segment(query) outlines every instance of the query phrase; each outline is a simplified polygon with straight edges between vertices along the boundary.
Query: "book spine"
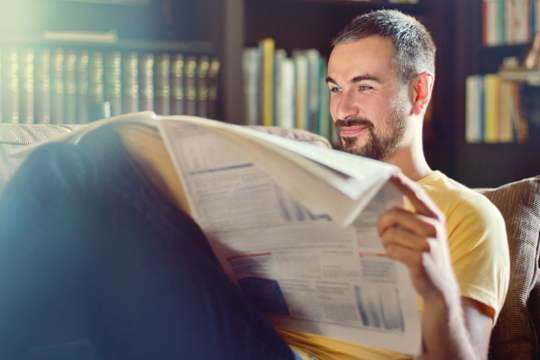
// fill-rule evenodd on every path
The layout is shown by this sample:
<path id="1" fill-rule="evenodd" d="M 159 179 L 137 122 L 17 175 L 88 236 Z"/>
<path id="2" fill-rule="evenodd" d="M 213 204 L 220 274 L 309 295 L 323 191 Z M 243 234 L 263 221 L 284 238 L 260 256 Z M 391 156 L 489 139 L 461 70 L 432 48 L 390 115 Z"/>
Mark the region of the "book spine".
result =
<path id="1" fill-rule="evenodd" d="M 89 79 L 88 96 L 89 118 L 90 122 L 111 116 L 107 112 L 108 109 L 104 106 L 104 87 L 103 74 L 104 70 L 103 65 L 103 53 L 98 51 L 94 51 L 90 53 L 88 68 Z"/>
<path id="2" fill-rule="evenodd" d="M 497 3 L 497 29 L 496 27 L 497 33 L 497 43 L 502 46 L 505 42 L 505 1 L 503 0 L 499 0 Z"/>
<path id="3" fill-rule="evenodd" d="M 3 121 L 3 83 L 5 80 L 4 81 L 3 67 L 5 67 L 5 65 L 3 65 L 4 60 L 2 56 L 2 55 L 5 50 L 5 49 L 0 48 L 0 123 L 4 122 Z"/>
<path id="4" fill-rule="evenodd" d="M 195 56 L 189 56 L 186 61 L 185 87 L 186 91 L 186 102 L 185 102 L 187 115 L 196 115 L 197 111 L 197 106 L 196 95 L 197 97 L 196 88 L 197 59 Z"/>
<path id="5" fill-rule="evenodd" d="M 46 124 L 50 123 L 50 108 L 51 104 L 50 102 L 51 90 L 50 67 L 50 48 L 41 48 L 36 55 L 36 77 L 35 100 L 35 122 L 42 124 Z"/>
<path id="6" fill-rule="evenodd" d="M 327 82 L 326 84 L 327 69 L 327 65 L 325 61 L 321 58 L 320 67 L 321 65 L 319 81 L 320 86 L 319 113 L 319 134 L 324 137 L 330 141 L 333 125 L 333 121 L 331 117 L 330 110 L 330 92 Z"/>
<path id="7" fill-rule="evenodd" d="M 485 77 L 485 117 L 484 140 L 487 143 L 492 143 L 496 142 L 496 138 L 497 106 L 497 74 L 486 74 Z"/>
<path id="8" fill-rule="evenodd" d="M 139 107 L 140 111 L 154 111 L 154 85 L 153 81 L 154 61 L 154 54 L 150 53 L 140 54 L 139 63 L 139 76 L 140 96 Z"/>
<path id="9" fill-rule="evenodd" d="M 256 125 L 258 121 L 258 106 L 259 99 L 258 92 L 259 70 L 259 48 L 247 48 L 243 50 L 243 60 L 242 60 L 244 80 L 244 89 L 246 112 L 246 125 Z"/>
<path id="10" fill-rule="evenodd" d="M 208 93 L 209 93 L 207 80 L 208 76 L 209 66 L 209 56 L 201 56 L 197 68 L 197 116 L 208 118 Z"/>
<path id="11" fill-rule="evenodd" d="M 76 74 L 77 58 L 77 52 L 74 50 L 68 50 L 65 54 L 64 81 L 64 103 L 65 107 L 64 112 L 64 119 L 66 124 L 73 124 L 77 123 L 77 78 Z"/>
<path id="12" fill-rule="evenodd" d="M 318 51 L 314 49 L 311 49 L 306 52 L 308 62 L 309 70 L 309 85 L 307 89 L 308 93 L 308 115 L 308 130 L 314 133 L 318 133 L 318 118 L 317 113 L 318 109 L 319 91 L 320 55 Z"/>
<path id="13" fill-rule="evenodd" d="M 278 126 L 286 128 L 295 128 L 295 90 L 296 86 L 295 79 L 295 67 L 294 60 L 290 58 L 285 58 L 282 63 L 281 76 L 281 87 L 282 85 L 281 95 L 280 120 Z"/>
<path id="14" fill-rule="evenodd" d="M 120 51 L 113 51 L 105 53 L 104 70 L 104 98 L 105 102 L 109 102 L 111 114 L 113 116 L 117 116 L 122 114 L 122 75 L 121 70 L 122 60 Z"/>
<path id="15" fill-rule="evenodd" d="M 76 83 L 77 81 L 76 90 L 77 114 L 77 123 L 81 124 L 85 124 L 89 122 L 89 108 L 88 101 L 89 79 L 89 74 L 88 70 L 89 62 L 89 53 L 87 50 L 83 50 L 78 53 L 76 65 Z"/>
<path id="16" fill-rule="evenodd" d="M 477 94 L 477 80 L 478 76 L 474 75 L 475 76 L 468 76 L 466 79 L 466 117 L 465 138 L 468 143 L 473 143 L 477 142 L 476 126 L 477 118 L 476 100 Z"/>
<path id="17" fill-rule="evenodd" d="M 220 67 L 220 61 L 218 57 L 213 57 L 210 61 L 210 65 L 208 75 L 208 85 L 209 89 L 208 100 L 208 118 L 213 119 L 217 119 L 218 116 L 217 111 L 218 84 L 218 79 Z"/>
<path id="18" fill-rule="evenodd" d="M 534 30 L 535 34 L 536 32 L 540 32 L 540 0 L 533 0 L 534 2 L 534 15 L 533 13 L 534 18 L 534 22 L 535 26 L 533 30 Z"/>
<path id="19" fill-rule="evenodd" d="M 307 93 L 308 71 L 308 65 L 306 56 L 301 52 L 296 52 L 294 56 L 295 60 L 296 76 L 296 96 L 295 94 L 296 102 L 296 128 L 306 130 L 307 122 L 306 116 L 307 100 Z"/>
<path id="20" fill-rule="evenodd" d="M 58 124 L 64 124 L 64 82 L 63 78 L 64 56 L 64 50 L 61 48 L 56 48 L 53 52 L 51 60 L 51 123 Z"/>
<path id="21" fill-rule="evenodd" d="M 155 102 L 154 100 L 156 114 L 161 115 L 170 115 L 170 54 L 166 53 L 162 53 L 156 57 L 155 68 L 154 80 L 155 86 Z"/>
<path id="22" fill-rule="evenodd" d="M 3 91 L 4 109 L 3 121 L 7 123 L 19 123 L 20 120 L 19 115 L 19 77 L 18 73 L 19 67 L 18 61 L 19 51 L 17 47 L 12 46 L 7 48 L 3 55 L 3 63 L 5 64 L 3 73 L 5 81 L 3 83 L 4 87 Z"/>
<path id="23" fill-rule="evenodd" d="M 171 75 L 170 79 L 171 89 L 171 115 L 181 115 L 185 113 L 184 104 L 184 58 L 183 54 L 176 54 L 172 56 L 171 67 Z"/>
<path id="24" fill-rule="evenodd" d="M 282 114 L 281 110 L 283 106 L 282 101 L 283 100 L 282 93 L 283 90 L 282 75 L 283 62 L 286 57 L 286 51 L 283 49 L 276 49 L 274 56 L 274 92 L 273 96 L 274 98 L 273 121 L 273 126 L 279 126 L 278 124 L 283 123 L 281 118 Z"/>
<path id="25" fill-rule="evenodd" d="M 486 85 L 485 76 L 480 76 L 478 84 L 479 88 L 478 95 L 479 93 L 478 99 L 479 115 L 478 134 L 478 138 L 479 142 L 485 141 L 484 140 L 486 114 L 485 101 L 486 96 L 485 85 Z"/>
<path id="26" fill-rule="evenodd" d="M 263 100 L 262 118 L 264 126 L 272 126 L 273 122 L 273 84 L 273 75 L 274 67 L 273 63 L 274 57 L 275 44 L 274 39 L 268 38 L 263 40 L 262 39 L 263 59 L 263 80 L 262 84 Z"/>
<path id="27" fill-rule="evenodd" d="M 34 59 L 35 53 L 34 48 L 25 48 L 20 50 L 20 77 L 21 75 L 20 84 L 20 123 L 27 124 L 31 124 L 35 122 L 34 113 Z"/>
<path id="28" fill-rule="evenodd" d="M 138 78 L 139 74 L 139 61 L 137 52 L 131 52 L 123 54 L 122 58 L 122 72 L 122 109 L 123 113 L 130 113 L 139 111 L 139 82 Z"/>

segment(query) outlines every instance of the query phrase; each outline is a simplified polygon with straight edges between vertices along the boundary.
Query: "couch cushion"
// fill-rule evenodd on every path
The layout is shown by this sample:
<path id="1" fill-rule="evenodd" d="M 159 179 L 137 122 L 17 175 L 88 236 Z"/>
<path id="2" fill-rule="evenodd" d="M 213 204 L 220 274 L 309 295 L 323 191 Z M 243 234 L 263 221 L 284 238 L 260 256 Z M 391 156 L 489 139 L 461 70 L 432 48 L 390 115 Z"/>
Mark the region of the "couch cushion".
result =
<path id="1" fill-rule="evenodd" d="M 511 261 L 511 280 L 506 301 L 492 335 L 490 349 L 490 359 L 531 359 L 536 357 L 538 353 L 538 342 L 534 324 L 538 318 L 540 310 L 529 302 L 531 292 L 535 286 L 538 272 L 540 221 L 540 176 L 501 186 L 496 189 L 484 189 L 478 190 L 490 199 L 500 210 L 506 223 Z"/>
<path id="2" fill-rule="evenodd" d="M 84 125 L 67 125 L 35 124 L 0 124 L 0 194 L 9 179 L 22 162 L 23 158 L 16 158 L 8 157 L 11 151 L 22 146 L 31 144 L 45 140 L 59 135 L 66 131 L 71 130 Z"/>

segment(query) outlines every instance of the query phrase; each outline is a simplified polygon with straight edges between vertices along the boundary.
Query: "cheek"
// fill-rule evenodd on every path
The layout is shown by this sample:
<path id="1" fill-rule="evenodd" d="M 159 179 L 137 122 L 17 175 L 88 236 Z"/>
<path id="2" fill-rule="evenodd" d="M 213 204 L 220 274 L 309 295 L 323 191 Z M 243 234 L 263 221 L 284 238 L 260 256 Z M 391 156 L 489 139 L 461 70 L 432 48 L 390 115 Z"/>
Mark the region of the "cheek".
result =
<path id="1" fill-rule="evenodd" d="M 331 96 L 330 98 L 329 109 L 332 117 L 335 122 L 336 118 L 335 116 L 339 102 L 336 96 Z"/>

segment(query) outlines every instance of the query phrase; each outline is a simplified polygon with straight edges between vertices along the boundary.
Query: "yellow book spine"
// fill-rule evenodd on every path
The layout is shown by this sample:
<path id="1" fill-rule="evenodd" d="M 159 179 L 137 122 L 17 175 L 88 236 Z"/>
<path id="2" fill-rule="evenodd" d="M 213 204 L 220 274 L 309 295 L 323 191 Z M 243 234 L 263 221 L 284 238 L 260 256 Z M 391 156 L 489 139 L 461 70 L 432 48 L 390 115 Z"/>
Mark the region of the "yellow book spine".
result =
<path id="1" fill-rule="evenodd" d="M 274 67 L 274 59 L 275 43 L 273 39 L 269 38 L 263 40 L 264 56 L 264 89 L 263 87 L 264 95 L 263 118 L 263 126 L 273 126 L 273 83 L 274 75 L 273 77 Z"/>

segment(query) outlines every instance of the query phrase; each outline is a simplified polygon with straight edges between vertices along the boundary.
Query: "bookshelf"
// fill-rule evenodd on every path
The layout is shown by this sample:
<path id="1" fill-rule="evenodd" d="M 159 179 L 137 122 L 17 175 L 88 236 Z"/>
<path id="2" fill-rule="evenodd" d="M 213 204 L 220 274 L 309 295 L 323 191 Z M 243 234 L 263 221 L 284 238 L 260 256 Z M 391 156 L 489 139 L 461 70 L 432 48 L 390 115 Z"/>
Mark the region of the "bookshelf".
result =
<path id="1" fill-rule="evenodd" d="M 225 7 L 218 10 L 223 12 L 222 23 L 219 29 L 223 30 L 223 35 L 215 40 L 222 48 L 224 68 L 223 74 L 225 91 L 222 99 L 224 107 L 224 117 L 228 122 L 241 123 L 244 118 L 244 103 L 242 81 L 241 54 L 244 47 L 256 46 L 261 39 L 268 37 L 275 39 L 276 47 L 285 49 L 290 56 L 293 49 L 303 49 L 314 48 L 327 58 L 331 52 L 330 41 L 354 16 L 376 9 L 398 9 L 420 19 L 430 31 L 438 47 L 437 65 L 437 85 L 433 96 L 432 119 L 427 125 L 425 147 L 428 160 L 433 167 L 449 173 L 454 168 L 449 153 L 450 146 L 454 141 L 456 132 L 452 124 L 456 115 L 453 104 L 456 94 L 454 86 L 455 80 L 453 52 L 454 38 L 454 19 L 453 0 L 421 0 L 416 4 L 393 4 L 385 0 L 374 0 L 369 2 L 357 1 L 322 0 L 226 0 L 221 4 Z"/>
<path id="2" fill-rule="evenodd" d="M 196 19 L 204 18 L 192 1 L 162 0 L 125 0 L 96 1 L 22 0 L 17 2 L 0 2 L 0 44 L 3 64 L 2 121 L 28 123 L 84 123 L 104 117 L 140 110 L 153 110 L 160 114 L 186 114 L 222 118 L 214 98 L 216 65 L 220 63 L 215 57 L 216 51 L 203 26 L 197 25 Z M 192 67 L 195 71 L 187 72 Z M 187 70 L 183 73 L 177 69 Z"/>
<path id="3" fill-rule="evenodd" d="M 469 1 L 465 0 L 460 0 L 456 2 L 454 15 L 456 19 L 455 28 L 457 40 L 454 45 L 455 79 L 453 93 L 460 95 L 455 98 L 455 135 L 452 142 L 448 146 L 448 152 L 452 166 L 449 172 L 455 179 L 471 187 L 493 187 L 532 176 L 540 174 L 539 164 L 540 160 L 540 142 L 530 140 L 522 144 L 515 143 L 503 144 L 470 144 L 465 141 L 465 78 L 470 75 L 479 74 L 496 73 L 504 57 L 515 56 L 522 58 L 532 44 L 512 45 L 489 47 L 482 44 L 482 0 Z"/>

